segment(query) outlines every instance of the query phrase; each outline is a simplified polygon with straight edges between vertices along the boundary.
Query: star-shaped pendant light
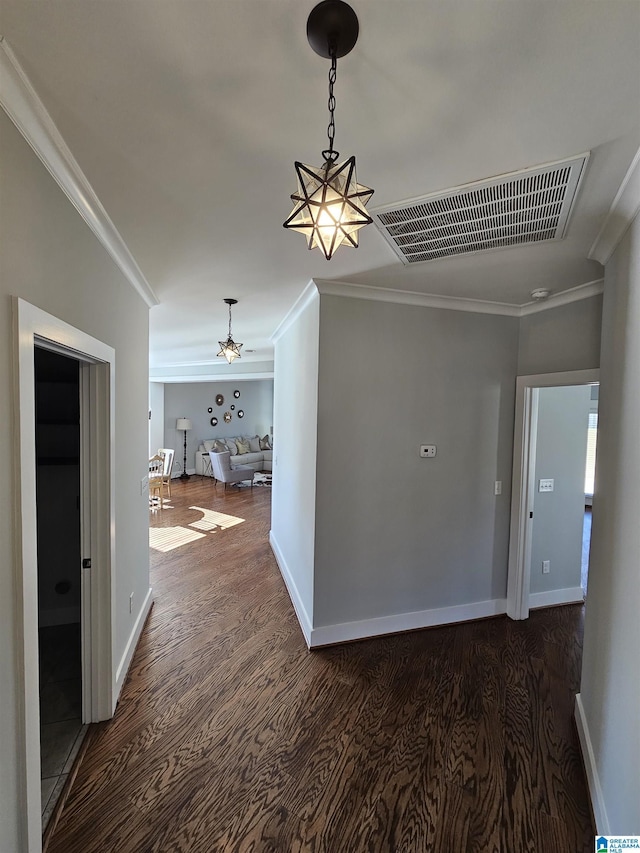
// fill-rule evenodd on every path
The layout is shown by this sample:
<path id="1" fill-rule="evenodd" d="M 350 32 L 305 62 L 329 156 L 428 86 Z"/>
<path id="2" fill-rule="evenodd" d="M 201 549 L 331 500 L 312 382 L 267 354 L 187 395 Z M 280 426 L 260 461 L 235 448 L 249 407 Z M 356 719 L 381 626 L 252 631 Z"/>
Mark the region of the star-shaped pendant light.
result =
<path id="1" fill-rule="evenodd" d="M 217 354 L 218 357 L 224 357 L 230 365 L 236 358 L 241 358 L 240 350 L 244 344 L 234 342 L 231 330 L 231 306 L 238 303 L 236 299 L 227 298 L 223 300 L 229 307 L 229 321 L 228 336 L 226 341 L 218 341 L 221 349 Z"/>
<path id="2" fill-rule="evenodd" d="M 328 261 L 340 245 L 358 247 L 358 230 L 373 221 L 364 207 L 373 194 L 373 190 L 357 182 L 355 156 L 351 157 L 341 163 L 337 162 L 339 154 L 333 147 L 335 132 L 335 99 L 333 91 L 337 70 L 337 58 L 346 55 L 355 45 L 359 30 L 358 19 L 349 5 L 341 0 L 324 0 L 312 10 L 307 23 L 307 35 L 312 48 L 320 55 L 332 59 L 329 75 L 329 104 L 330 120 L 328 128 L 329 148 L 323 151 L 324 164 L 320 167 L 314 167 L 295 161 L 299 189 L 291 196 L 295 208 L 283 226 L 306 234 L 308 249 L 320 248 Z"/>

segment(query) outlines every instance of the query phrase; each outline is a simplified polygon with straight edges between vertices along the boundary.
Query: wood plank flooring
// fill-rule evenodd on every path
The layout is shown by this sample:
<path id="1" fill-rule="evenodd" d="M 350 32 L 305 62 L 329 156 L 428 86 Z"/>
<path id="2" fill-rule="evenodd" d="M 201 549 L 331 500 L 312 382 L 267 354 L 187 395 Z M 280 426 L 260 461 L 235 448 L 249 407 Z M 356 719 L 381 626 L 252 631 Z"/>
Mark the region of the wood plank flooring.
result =
<path id="1" fill-rule="evenodd" d="M 579 687 L 583 610 L 579 605 L 534 612 L 527 622 L 514 623 L 505 617 L 401 635 L 308 652 L 269 546 L 270 489 L 226 490 L 194 477 L 189 483 L 174 482 L 171 507 L 151 513 L 156 542 L 185 543 L 166 551 L 151 550 L 155 601 L 113 720 L 97 726 L 46 853 L 225 853 L 305 851 L 316 853 L 522 853 L 545 850 L 582 853 L 593 850 L 593 834 L 583 770 L 572 722 L 573 698 Z"/>

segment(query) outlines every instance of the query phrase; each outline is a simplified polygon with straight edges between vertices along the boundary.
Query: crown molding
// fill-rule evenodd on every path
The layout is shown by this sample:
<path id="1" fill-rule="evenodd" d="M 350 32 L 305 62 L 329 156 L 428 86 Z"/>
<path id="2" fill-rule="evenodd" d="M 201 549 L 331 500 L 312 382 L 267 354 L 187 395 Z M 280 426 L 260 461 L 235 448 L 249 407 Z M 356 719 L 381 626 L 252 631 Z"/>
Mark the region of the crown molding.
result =
<path id="1" fill-rule="evenodd" d="M 272 334 L 269 339 L 274 343 L 284 334 L 303 312 L 318 294 L 318 290 L 315 280 L 310 280 L 296 301 Z"/>
<path id="2" fill-rule="evenodd" d="M 557 307 L 594 296 L 603 292 L 603 279 L 581 285 L 552 295 L 543 302 L 531 302 L 521 306 L 495 302 L 404 291 L 353 284 L 345 282 L 316 279 L 313 283 L 321 295 L 331 295 L 423 307 L 516 317 L 520 317 Z"/>
<path id="3" fill-rule="evenodd" d="M 344 282 L 315 279 L 314 283 L 319 293 L 323 295 L 332 295 L 360 299 L 424 307 L 480 313 L 496 314 L 510 316 L 519 316 L 519 306 L 496 302 L 422 293 L 369 286 Z"/>
<path id="4" fill-rule="evenodd" d="M 13 123 L 56 182 L 115 262 L 125 277 L 149 307 L 160 303 L 128 248 L 74 157 L 5 38 L 0 35 L 0 75 L 2 82 L 0 89 L 0 104 Z"/>
<path id="5" fill-rule="evenodd" d="M 186 383 L 193 384 L 197 383 L 226 382 L 232 382 L 237 383 L 252 380 L 274 380 L 274 371 L 269 372 L 259 372 L 242 374 L 228 375 L 211 373 L 209 374 L 190 374 L 185 372 L 184 374 L 162 374 L 149 376 L 149 382 L 166 384 L 177 383 Z"/>
<path id="6" fill-rule="evenodd" d="M 640 147 L 634 157 L 615 197 L 603 224 L 589 252 L 588 258 L 598 260 L 603 266 L 607 263 L 633 220 L 640 210 Z"/>
<path id="7" fill-rule="evenodd" d="M 604 290 L 604 279 L 599 279 L 594 281 L 583 284 L 552 295 L 546 300 L 542 302 L 530 302 L 520 307 L 519 315 L 521 317 L 558 307 L 602 294 Z"/>

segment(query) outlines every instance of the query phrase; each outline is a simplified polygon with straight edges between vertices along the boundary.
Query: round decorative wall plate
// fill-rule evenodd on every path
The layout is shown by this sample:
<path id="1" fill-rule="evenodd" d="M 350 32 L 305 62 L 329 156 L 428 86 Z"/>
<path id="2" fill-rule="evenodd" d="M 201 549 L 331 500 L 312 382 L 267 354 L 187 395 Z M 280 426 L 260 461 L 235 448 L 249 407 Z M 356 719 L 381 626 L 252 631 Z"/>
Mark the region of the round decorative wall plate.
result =
<path id="1" fill-rule="evenodd" d="M 216 418 L 215 416 L 210 419 L 210 425 L 214 427 L 217 426 L 218 422 L 217 416 Z"/>
<path id="2" fill-rule="evenodd" d="M 244 412 L 243 410 L 239 410 L 237 413 L 237 417 L 239 418 L 243 418 L 244 416 Z"/>
<path id="3" fill-rule="evenodd" d="M 235 411 L 235 405 L 232 404 L 230 407 L 231 412 L 232 411 Z"/>
<path id="4" fill-rule="evenodd" d="M 228 411 L 224 413 L 223 418 L 225 423 L 227 423 L 231 422 L 232 418 L 232 412 Z"/>
<path id="5" fill-rule="evenodd" d="M 240 396 L 240 391 L 238 390 L 234 390 L 233 394 L 234 398 L 238 399 Z"/>
<path id="6" fill-rule="evenodd" d="M 215 398 L 215 401 L 218 406 L 222 406 L 224 403 L 224 398 L 222 394 L 217 394 Z"/>
<path id="7" fill-rule="evenodd" d="M 208 407 L 207 411 L 208 411 L 209 414 L 211 414 L 213 410 L 212 407 Z"/>

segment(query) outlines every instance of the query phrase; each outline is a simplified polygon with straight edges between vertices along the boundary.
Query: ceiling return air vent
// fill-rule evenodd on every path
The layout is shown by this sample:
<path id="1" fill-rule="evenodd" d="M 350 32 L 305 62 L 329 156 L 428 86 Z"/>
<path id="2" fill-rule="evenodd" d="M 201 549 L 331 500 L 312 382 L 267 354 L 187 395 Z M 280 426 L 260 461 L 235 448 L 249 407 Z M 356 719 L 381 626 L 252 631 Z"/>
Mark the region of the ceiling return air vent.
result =
<path id="1" fill-rule="evenodd" d="M 564 236 L 579 184 L 589 157 L 588 153 L 570 159 L 500 176 L 427 195 L 371 211 L 375 223 L 402 262 L 408 264 L 522 244 L 560 239 Z"/>

